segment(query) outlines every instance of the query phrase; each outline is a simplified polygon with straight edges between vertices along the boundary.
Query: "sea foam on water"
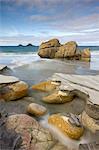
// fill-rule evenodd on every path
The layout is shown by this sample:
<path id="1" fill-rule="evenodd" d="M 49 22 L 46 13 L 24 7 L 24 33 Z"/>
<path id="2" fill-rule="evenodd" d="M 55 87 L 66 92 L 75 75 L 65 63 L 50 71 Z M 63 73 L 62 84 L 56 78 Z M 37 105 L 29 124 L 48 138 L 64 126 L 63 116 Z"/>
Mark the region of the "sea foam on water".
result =
<path id="1" fill-rule="evenodd" d="M 96 139 L 96 135 L 85 129 L 85 131 L 82 137 L 78 140 L 74 140 L 70 138 L 67 136 L 66 136 L 55 127 L 49 124 L 48 125 L 48 120 L 49 114 L 46 115 L 42 117 L 42 120 L 40 120 L 40 124 L 46 128 L 48 128 L 52 134 L 55 138 L 56 140 L 61 141 L 59 142 L 66 146 L 69 150 L 79 150 L 79 145 L 82 144 L 87 144 L 95 141 Z"/>

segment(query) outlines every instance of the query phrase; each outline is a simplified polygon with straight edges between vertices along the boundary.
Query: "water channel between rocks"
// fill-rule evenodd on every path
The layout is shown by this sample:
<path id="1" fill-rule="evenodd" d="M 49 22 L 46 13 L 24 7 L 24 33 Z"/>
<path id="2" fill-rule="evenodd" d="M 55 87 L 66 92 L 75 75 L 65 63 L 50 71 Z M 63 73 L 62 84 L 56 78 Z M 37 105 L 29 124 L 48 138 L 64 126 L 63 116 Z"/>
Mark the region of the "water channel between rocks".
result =
<path id="1" fill-rule="evenodd" d="M 67 62 L 56 60 L 41 60 L 43 61 L 34 62 L 30 64 L 15 68 L 12 73 L 11 70 L 9 74 L 11 74 L 28 83 L 30 88 L 28 97 L 34 97 L 32 98 L 23 98 L 20 100 L 7 102 L 1 101 L 0 104 L 0 111 L 4 109 L 9 113 L 11 114 L 16 113 L 26 113 L 27 105 L 33 102 L 41 104 L 47 108 L 47 115 L 44 115 L 46 116 L 39 118 L 41 119 L 35 118 L 37 119 L 45 126 L 47 126 L 47 124 L 46 120 L 48 116 L 48 115 L 56 113 L 68 113 L 81 114 L 84 109 L 85 105 L 85 101 L 80 99 L 81 98 L 76 98 L 72 101 L 68 103 L 62 104 L 47 104 L 43 102 L 42 101 L 42 97 L 44 97 L 44 96 L 49 94 L 47 93 L 34 91 L 31 89 L 31 85 L 44 81 L 48 79 L 55 73 L 62 73 L 75 74 L 88 75 L 92 75 L 99 74 L 99 72 L 98 71 L 94 71 L 89 69 L 89 63 L 85 62 Z M 83 142 L 91 141 L 91 140 L 93 141 L 98 138 L 96 135 L 92 134 L 88 131 L 87 131 L 85 136 L 82 141 Z"/>

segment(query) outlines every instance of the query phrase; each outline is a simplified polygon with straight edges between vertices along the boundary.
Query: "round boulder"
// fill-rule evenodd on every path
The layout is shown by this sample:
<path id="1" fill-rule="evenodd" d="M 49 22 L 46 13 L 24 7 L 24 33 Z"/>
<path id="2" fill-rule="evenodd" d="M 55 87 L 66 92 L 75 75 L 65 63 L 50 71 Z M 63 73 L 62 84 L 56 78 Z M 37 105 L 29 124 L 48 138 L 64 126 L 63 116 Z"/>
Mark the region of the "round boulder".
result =
<path id="1" fill-rule="evenodd" d="M 29 105 L 27 109 L 27 112 L 36 116 L 41 116 L 45 114 L 47 110 L 44 106 L 34 103 L 33 103 L 29 104 Z"/>
<path id="2" fill-rule="evenodd" d="M 6 125 L 7 129 L 14 129 L 16 133 L 20 134 L 23 142 L 22 143 L 20 149 L 29 150 L 46 150 L 51 149 L 51 148 L 56 142 L 56 140 L 54 140 L 50 132 L 46 129 L 41 126 L 36 120 L 29 116 L 24 114 L 18 114 L 10 116 L 9 116 L 7 120 Z"/>

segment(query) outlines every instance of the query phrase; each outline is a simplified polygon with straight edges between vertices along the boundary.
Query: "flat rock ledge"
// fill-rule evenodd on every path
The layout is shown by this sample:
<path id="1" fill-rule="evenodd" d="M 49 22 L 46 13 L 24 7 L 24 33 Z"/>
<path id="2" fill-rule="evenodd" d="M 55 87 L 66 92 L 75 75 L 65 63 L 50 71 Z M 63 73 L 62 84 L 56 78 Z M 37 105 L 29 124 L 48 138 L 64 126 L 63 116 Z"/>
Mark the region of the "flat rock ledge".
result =
<path id="1" fill-rule="evenodd" d="M 19 81 L 19 79 L 13 76 L 10 76 L 0 75 L 0 84 L 5 84 L 14 83 Z"/>

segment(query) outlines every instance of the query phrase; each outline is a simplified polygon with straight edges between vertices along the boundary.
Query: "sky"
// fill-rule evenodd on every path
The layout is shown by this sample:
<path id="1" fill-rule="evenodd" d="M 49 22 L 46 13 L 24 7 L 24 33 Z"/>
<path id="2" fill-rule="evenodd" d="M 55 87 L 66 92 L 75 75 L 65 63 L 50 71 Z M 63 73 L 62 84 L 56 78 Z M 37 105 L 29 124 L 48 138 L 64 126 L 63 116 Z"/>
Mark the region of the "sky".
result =
<path id="1" fill-rule="evenodd" d="M 99 46 L 99 0 L 0 0 L 0 45 L 16 45 L 20 44 L 27 45 L 25 44 L 31 43 L 34 45 L 40 45 L 40 43 L 48 40 L 53 38 L 57 38 L 59 39 L 61 43 L 65 43 L 69 41 L 75 41 L 80 45 L 93 45 Z"/>

